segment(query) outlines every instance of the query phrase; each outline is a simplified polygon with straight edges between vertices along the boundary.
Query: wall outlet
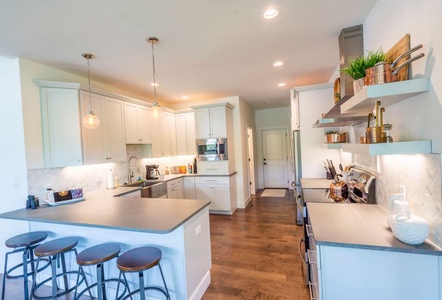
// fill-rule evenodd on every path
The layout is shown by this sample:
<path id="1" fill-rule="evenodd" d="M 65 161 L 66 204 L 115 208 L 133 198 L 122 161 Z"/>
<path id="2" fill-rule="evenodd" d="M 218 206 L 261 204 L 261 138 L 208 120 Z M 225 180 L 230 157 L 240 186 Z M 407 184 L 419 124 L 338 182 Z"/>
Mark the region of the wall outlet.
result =
<path id="1" fill-rule="evenodd" d="M 198 225 L 195 229 L 195 236 L 198 236 L 201 232 L 201 225 Z"/>

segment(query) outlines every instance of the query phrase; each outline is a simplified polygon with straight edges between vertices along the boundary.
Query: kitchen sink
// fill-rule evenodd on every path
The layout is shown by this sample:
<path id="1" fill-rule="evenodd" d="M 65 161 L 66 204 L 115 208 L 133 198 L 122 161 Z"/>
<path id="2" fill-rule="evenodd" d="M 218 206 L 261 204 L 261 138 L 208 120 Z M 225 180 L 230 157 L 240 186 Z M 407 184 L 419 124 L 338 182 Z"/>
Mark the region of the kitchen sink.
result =
<path id="1" fill-rule="evenodd" d="M 161 197 L 165 198 L 167 195 L 167 183 L 162 181 L 139 181 L 125 185 L 127 187 L 142 187 L 141 192 L 141 198 L 161 198 Z"/>

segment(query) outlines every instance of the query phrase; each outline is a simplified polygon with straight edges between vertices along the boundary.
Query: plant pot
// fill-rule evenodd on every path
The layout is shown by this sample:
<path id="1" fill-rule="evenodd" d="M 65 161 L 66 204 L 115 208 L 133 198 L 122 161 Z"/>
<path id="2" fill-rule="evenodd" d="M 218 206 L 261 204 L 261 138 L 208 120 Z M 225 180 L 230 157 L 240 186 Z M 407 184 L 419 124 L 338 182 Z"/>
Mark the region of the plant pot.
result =
<path id="1" fill-rule="evenodd" d="M 365 78 L 360 78 L 358 79 L 353 81 L 353 90 L 354 94 L 356 94 L 364 87 L 365 83 Z"/>

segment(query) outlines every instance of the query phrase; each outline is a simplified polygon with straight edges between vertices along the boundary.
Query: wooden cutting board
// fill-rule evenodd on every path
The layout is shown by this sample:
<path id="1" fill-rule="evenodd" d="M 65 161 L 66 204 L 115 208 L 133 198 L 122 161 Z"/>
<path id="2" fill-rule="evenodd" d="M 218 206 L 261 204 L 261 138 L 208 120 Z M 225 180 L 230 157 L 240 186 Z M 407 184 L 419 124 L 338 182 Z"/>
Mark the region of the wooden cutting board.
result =
<path id="1" fill-rule="evenodd" d="M 387 52 L 386 53 L 387 62 L 391 63 L 392 62 L 398 57 L 410 49 L 410 34 L 407 34 L 402 38 Z M 409 70 L 409 66 L 407 65 L 398 72 L 398 81 L 408 80 Z M 410 58 L 410 55 L 407 55 L 398 62 L 398 65 Z"/>

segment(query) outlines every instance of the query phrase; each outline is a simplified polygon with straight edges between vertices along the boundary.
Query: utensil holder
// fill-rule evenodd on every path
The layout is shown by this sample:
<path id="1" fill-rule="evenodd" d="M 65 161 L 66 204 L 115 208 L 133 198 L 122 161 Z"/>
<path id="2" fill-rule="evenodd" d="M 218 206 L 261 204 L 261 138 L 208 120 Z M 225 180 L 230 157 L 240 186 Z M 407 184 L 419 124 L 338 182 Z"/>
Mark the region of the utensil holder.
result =
<path id="1" fill-rule="evenodd" d="M 366 128 L 366 143 L 380 143 L 381 141 L 381 127 L 370 127 Z"/>

